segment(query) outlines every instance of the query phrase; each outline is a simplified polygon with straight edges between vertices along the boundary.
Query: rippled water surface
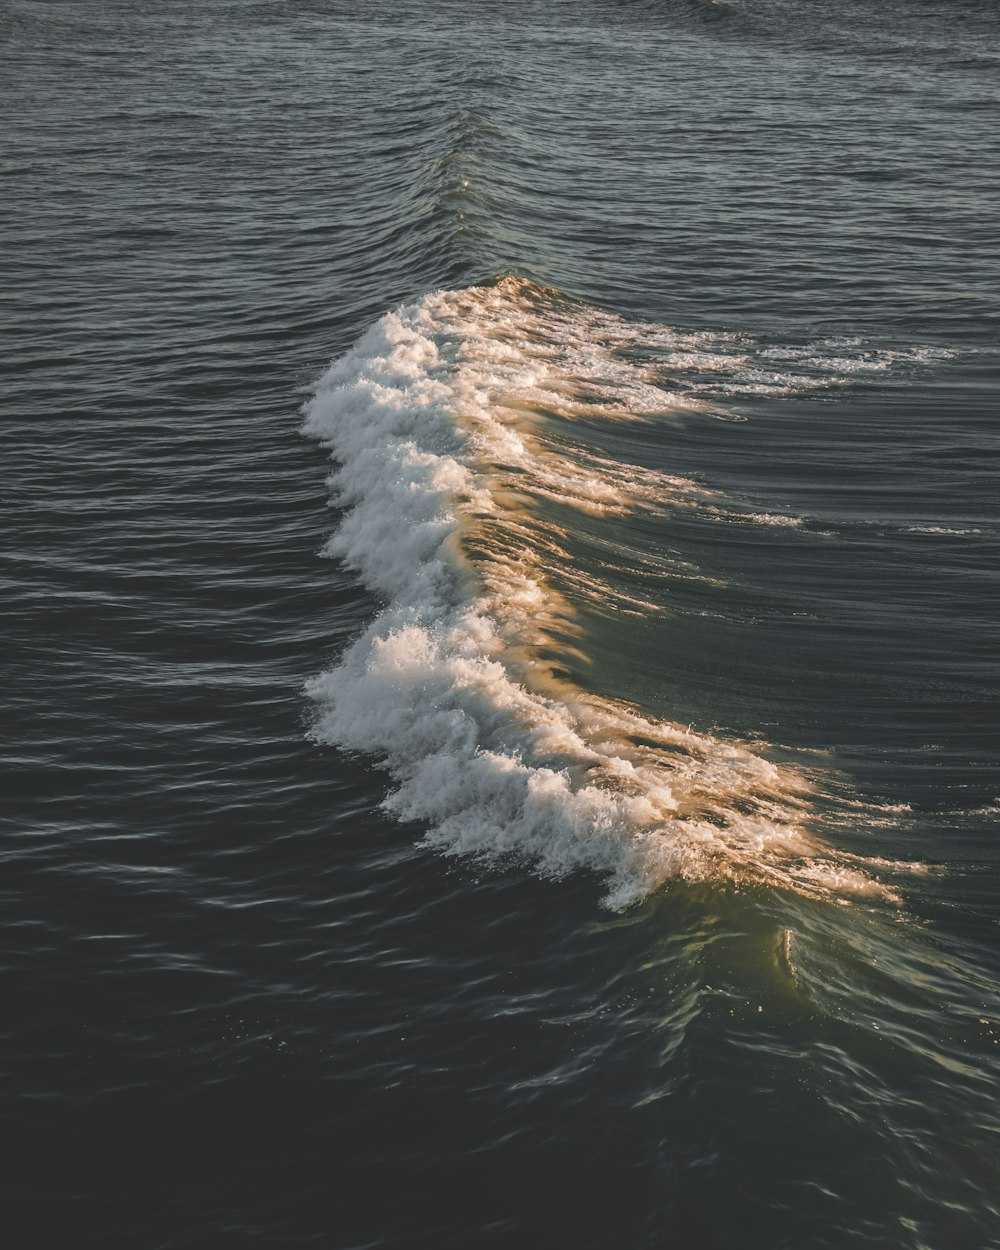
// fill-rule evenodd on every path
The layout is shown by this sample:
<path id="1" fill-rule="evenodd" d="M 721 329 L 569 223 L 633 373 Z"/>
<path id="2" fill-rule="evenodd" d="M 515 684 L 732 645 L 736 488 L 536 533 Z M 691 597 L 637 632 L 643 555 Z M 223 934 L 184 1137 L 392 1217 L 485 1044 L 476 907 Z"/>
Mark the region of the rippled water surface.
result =
<path id="1" fill-rule="evenodd" d="M 0 0 L 4 415 L 5 827 L 0 891 L 5 1245 L 31 1247 L 511 1247 L 979 1250 L 1000 1246 L 1000 732 L 1000 352 L 1000 15 L 989 0 L 783 0 L 371 5 L 365 2 Z"/>

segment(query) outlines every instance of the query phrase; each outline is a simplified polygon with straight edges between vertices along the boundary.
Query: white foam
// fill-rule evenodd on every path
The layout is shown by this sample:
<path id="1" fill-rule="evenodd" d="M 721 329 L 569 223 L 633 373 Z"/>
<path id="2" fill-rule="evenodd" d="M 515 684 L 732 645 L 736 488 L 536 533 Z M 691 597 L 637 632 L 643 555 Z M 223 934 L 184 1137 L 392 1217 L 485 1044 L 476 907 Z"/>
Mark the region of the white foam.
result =
<path id="1" fill-rule="evenodd" d="M 802 518 L 785 514 L 761 513 L 753 513 L 745 515 L 745 520 L 749 523 L 768 527 L 781 528 L 799 528 L 802 524 Z"/>
<path id="2" fill-rule="evenodd" d="M 340 467 L 330 477 L 332 495 L 345 513 L 326 550 L 357 571 L 387 605 L 334 668 L 311 682 L 317 739 L 380 758 L 396 785 L 385 805 L 394 815 L 428 826 L 427 840 L 447 853 L 492 859 L 516 853 L 553 878 L 583 868 L 604 874 L 611 906 L 624 906 L 670 875 L 770 882 L 816 893 L 878 891 L 864 869 L 830 857 L 807 834 L 808 786 L 794 771 L 768 762 L 755 749 L 646 717 L 627 705 L 583 693 L 544 658 L 573 634 L 573 613 L 542 567 L 558 538 L 531 506 L 540 497 L 595 514 L 690 503 L 695 484 L 586 453 L 544 430 L 544 413 L 622 419 L 691 402 L 650 383 L 648 366 L 618 354 L 629 332 L 619 318 L 558 301 L 553 294 L 510 279 L 494 287 L 435 293 L 385 316 L 321 379 L 305 409 L 306 431 L 326 444 Z"/>
<path id="3" fill-rule="evenodd" d="M 738 511 L 730 507 L 722 507 L 709 503 L 702 509 L 706 513 L 728 523 L 776 528 L 801 528 L 804 518 L 793 515 L 777 513 Z"/>
<path id="4" fill-rule="evenodd" d="M 936 535 L 951 537 L 977 536 L 983 533 L 982 528 L 970 527 L 952 527 L 937 525 L 913 525 L 905 528 L 904 532 L 913 534 Z"/>

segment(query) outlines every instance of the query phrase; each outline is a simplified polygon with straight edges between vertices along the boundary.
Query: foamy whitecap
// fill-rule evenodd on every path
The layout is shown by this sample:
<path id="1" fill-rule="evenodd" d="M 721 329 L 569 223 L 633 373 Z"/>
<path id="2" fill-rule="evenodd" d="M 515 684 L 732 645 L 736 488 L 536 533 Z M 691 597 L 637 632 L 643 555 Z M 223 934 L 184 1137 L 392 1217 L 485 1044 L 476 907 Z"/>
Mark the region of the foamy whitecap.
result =
<path id="1" fill-rule="evenodd" d="M 573 644 L 574 613 L 546 571 L 561 540 L 533 506 L 542 498 L 594 514 L 698 505 L 696 484 L 598 456 L 547 427 L 543 415 L 629 420 L 699 402 L 655 381 L 660 364 L 630 358 L 644 330 L 513 278 L 494 286 L 435 293 L 386 315 L 322 377 L 305 409 L 307 432 L 328 446 L 339 467 L 329 479 L 333 496 L 345 513 L 326 550 L 354 569 L 387 605 L 335 667 L 311 682 L 317 739 L 380 758 L 395 784 L 385 807 L 400 818 L 424 823 L 428 841 L 446 852 L 493 860 L 514 853 L 554 878 L 582 868 L 605 875 L 610 905 L 623 907 L 669 876 L 767 882 L 818 894 L 878 892 L 881 888 L 857 861 L 831 855 L 808 833 L 809 787 L 795 771 L 768 761 L 755 749 L 644 716 L 634 708 L 581 691 L 550 658 Z M 610 593 L 597 568 L 580 577 L 575 593 L 598 597 Z M 672 331 L 650 327 L 652 346 L 670 350 Z M 691 337 L 673 336 L 688 352 Z"/>

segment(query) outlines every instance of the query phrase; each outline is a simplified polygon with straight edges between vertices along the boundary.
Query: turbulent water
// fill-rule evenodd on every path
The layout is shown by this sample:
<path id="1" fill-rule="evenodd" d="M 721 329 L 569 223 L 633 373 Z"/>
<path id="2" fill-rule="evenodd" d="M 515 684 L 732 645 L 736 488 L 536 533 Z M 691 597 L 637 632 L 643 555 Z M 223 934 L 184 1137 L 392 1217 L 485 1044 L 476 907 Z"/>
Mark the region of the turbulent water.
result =
<path id="1" fill-rule="evenodd" d="M 551 1247 L 970 1250 L 1000 1247 L 1000 490 L 1000 12 L 985 0 L 851 0 L 838 6 L 783 0 L 362 5 L 240 0 L 148 6 L 125 0 L 0 0 L 4 274 L 6 724 L 2 967 L 6 1244 L 177 1247 Z"/>

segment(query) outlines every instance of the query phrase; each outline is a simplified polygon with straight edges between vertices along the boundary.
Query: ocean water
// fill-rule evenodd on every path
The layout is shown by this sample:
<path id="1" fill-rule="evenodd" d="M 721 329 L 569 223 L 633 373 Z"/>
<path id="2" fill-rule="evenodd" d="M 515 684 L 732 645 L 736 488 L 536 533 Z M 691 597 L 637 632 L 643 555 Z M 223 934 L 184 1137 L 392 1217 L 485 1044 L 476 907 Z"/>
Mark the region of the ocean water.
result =
<path id="1" fill-rule="evenodd" d="M 4 825 L 0 890 L 5 1245 L 171 1248 L 592 1247 L 596 1250 L 986 1250 L 1000 1245 L 1000 11 L 990 0 L 608 0 L 382 5 L 315 0 L 0 0 L 4 427 Z"/>

